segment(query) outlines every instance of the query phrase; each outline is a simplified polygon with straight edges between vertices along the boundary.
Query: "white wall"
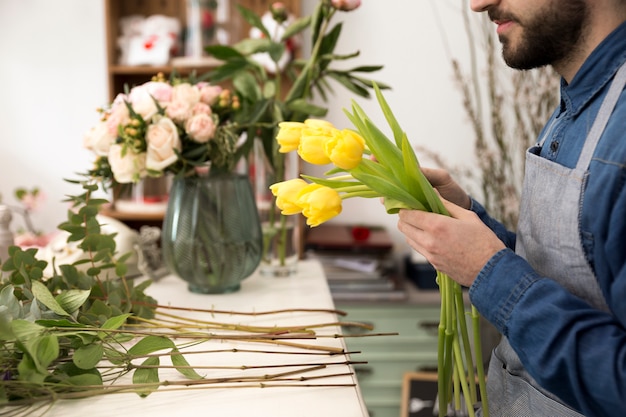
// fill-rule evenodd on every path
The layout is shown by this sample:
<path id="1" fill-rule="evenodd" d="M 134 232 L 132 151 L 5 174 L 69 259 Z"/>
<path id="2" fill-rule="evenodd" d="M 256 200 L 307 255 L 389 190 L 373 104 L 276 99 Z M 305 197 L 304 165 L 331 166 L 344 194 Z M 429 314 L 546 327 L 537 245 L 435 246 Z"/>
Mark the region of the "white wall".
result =
<path id="1" fill-rule="evenodd" d="M 107 99 L 105 42 L 104 31 L 104 6 L 102 0 L 0 0 L 0 78 L 2 85 L 0 92 L 0 190 L 4 203 L 14 203 L 13 190 L 17 187 L 40 187 L 47 196 L 43 208 L 32 217 L 36 228 L 51 232 L 66 216 L 67 204 L 60 202 L 68 195 L 78 194 L 81 189 L 62 180 L 68 178 L 77 179 L 76 172 L 85 172 L 93 158 L 82 147 L 82 135 L 97 118 L 96 108 L 105 104 Z M 18 227 L 22 224 L 20 219 L 14 219 L 13 226 Z"/>
<path id="2" fill-rule="evenodd" d="M 104 14 L 103 0 L 0 0 L 0 79 L 3 85 L 0 95 L 0 191 L 5 202 L 13 202 L 12 191 L 19 186 L 40 186 L 48 196 L 43 211 L 33 216 L 36 226 L 48 232 L 65 219 L 66 204 L 61 202 L 67 194 L 75 194 L 79 191 L 76 186 L 64 182 L 62 178 L 76 178 L 74 173 L 86 170 L 93 157 L 82 148 L 82 135 L 97 119 L 96 108 L 107 102 Z M 453 84 L 449 53 L 444 46 L 445 37 L 455 57 L 463 59 L 466 54 L 466 43 L 459 11 L 464 2 L 460 0 L 363 0 L 361 7 L 354 12 L 338 14 L 336 20 L 345 22 L 338 52 L 345 53 L 360 50 L 361 55 L 348 65 L 384 64 L 384 69 L 372 77 L 393 87 L 385 95 L 400 122 L 413 142 L 440 153 L 452 164 L 470 164 L 473 157 L 472 135 L 462 109 L 460 96 Z M 353 199 L 346 202 L 344 212 L 335 221 L 387 226 L 391 232 L 399 254 L 409 250 L 396 228 L 396 218 L 385 213 L 378 200 Z M 355 97 L 339 86 L 330 102 L 328 119 L 338 126 L 350 127 L 342 111 Z M 376 123 L 382 126 L 384 122 L 375 101 L 358 100 L 360 104 Z M 303 13 L 310 12 L 317 2 L 311 0 L 303 0 Z"/>

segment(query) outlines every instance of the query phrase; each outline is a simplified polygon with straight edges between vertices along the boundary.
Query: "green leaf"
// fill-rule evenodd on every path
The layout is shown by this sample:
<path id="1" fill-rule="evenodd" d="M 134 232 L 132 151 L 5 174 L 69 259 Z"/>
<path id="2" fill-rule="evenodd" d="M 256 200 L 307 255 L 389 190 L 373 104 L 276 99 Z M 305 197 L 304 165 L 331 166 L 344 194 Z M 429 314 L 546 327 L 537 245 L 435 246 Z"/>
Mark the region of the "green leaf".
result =
<path id="1" fill-rule="evenodd" d="M 402 138 L 404 133 L 399 124 L 388 103 L 381 92 L 379 86 L 374 83 L 374 88 L 376 96 L 382 111 L 388 123 L 392 130 L 398 148 L 402 148 Z"/>
<path id="2" fill-rule="evenodd" d="M 146 336 L 139 341 L 132 347 L 128 351 L 128 353 L 134 356 L 140 356 L 152 353 L 160 350 L 169 349 L 175 348 L 175 344 L 169 339 L 165 337 L 159 336 Z"/>
<path id="3" fill-rule="evenodd" d="M 328 110 L 327 108 L 315 105 L 310 103 L 303 99 L 298 99 L 287 103 L 287 107 L 290 111 L 304 113 L 316 117 L 323 117 L 327 114 Z"/>
<path id="4" fill-rule="evenodd" d="M 49 319 L 42 319 L 35 321 L 38 325 L 49 328 L 53 327 L 66 328 L 81 328 L 86 327 L 82 324 L 70 321 L 66 319 L 55 319 L 57 320 Z"/>
<path id="5" fill-rule="evenodd" d="M 90 369 L 95 367 L 101 360 L 103 356 L 103 346 L 99 343 L 93 343 L 75 350 L 72 359 L 73 363 L 80 369 Z"/>
<path id="6" fill-rule="evenodd" d="M 244 72 L 239 74 L 233 78 L 233 85 L 238 93 L 244 97 L 249 101 L 255 101 L 261 98 L 261 91 L 254 77 L 249 73 Z"/>
<path id="7" fill-rule="evenodd" d="M 99 372 L 95 371 L 97 372 L 91 373 L 85 373 L 71 376 L 67 378 L 67 382 L 72 385 L 77 386 L 98 386 L 103 384 L 102 378 Z"/>
<path id="8" fill-rule="evenodd" d="M 210 55 L 216 58 L 216 59 L 226 61 L 235 58 L 244 58 L 244 56 L 236 49 L 230 46 L 224 45 L 218 44 L 220 45 L 212 45 L 205 47 L 205 51 Z"/>
<path id="9" fill-rule="evenodd" d="M 249 38 L 241 41 L 236 44 L 235 47 L 239 53 L 243 56 L 248 56 L 255 53 L 260 53 L 269 52 L 277 44 L 273 42 L 267 38 L 261 38 L 255 39 Z"/>
<path id="10" fill-rule="evenodd" d="M 91 291 L 89 290 L 84 290 L 73 289 L 62 292 L 55 298 L 61 308 L 71 314 L 78 310 L 88 299 Z"/>
<path id="11" fill-rule="evenodd" d="M 33 294 L 36 299 L 50 310 L 57 314 L 61 316 L 69 316 L 70 314 L 63 309 L 55 299 L 45 285 L 38 281 L 32 281 L 32 290 Z"/>
<path id="12" fill-rule="evenodd" d="M 239 4 L 237 4 L 238 11 L 247 22 L 252 26 L 257 28 L 262 31 L 266 38 L 270 39 L 271 35 L 270 34 L 263 24 L 260 17 L 253 11 Z"/>
<path id="13" fill-rule="evenodd" d="M 345 88 L 361 97 L 369 98 L 370 94 L 366 89 L 353 82 L 352 78 L 344 74 L 337 72 L 332 71 L 327 74 L 334 79 L 345 87 Z"/>
<path id="14" fill-rule="evenodd" d="M 173 348 L 171 354 L 171 359 L 172 363 L 181 374 L 190 379 L 195 380 L 202 379 L 203 377 L 197 373 L 194 369 L 192 369 L 187 361 L 177 348 Z"/>
<path id="15" fill-rule="evenodd" d="M 308 16 L 298 19 L 287 27 L 280 40 L 282 43 L 297 34 L 307 29 L 311 23 L 311 16 Z"/>
<path id="16" fill-rule="evenodd" d="M 140 368 L 136 369 L 133 375 L 133 384 L 153 384 L 153 386 L 142 387 L 137 389 L 138 394 L 142 397 L 146 397 L 151 393 L 158 389 L 159 383 L 158 366 L 160 365 L 160 361 L 158 357 L 149 357 L 140 365 L 145 366 L 150 366 L 150 368 Z"/>

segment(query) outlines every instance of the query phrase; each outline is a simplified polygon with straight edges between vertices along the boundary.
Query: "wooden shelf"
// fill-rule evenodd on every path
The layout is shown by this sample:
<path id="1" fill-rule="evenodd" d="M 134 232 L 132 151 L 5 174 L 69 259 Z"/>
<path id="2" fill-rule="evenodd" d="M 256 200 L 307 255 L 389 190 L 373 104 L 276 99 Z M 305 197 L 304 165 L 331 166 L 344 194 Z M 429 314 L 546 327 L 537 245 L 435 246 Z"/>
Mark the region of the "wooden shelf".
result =
<path id="1" fill-rule="evenodd" d="M 180 21 L 183 33 L 186 25 L 186 0 L 105 0 L 105 23 L 106 31 L 107 71 L 110 102 L 114 99 L 118 93 L 124 92 L 125 86 L 131 87 L 148 81 L 155 75 L 160 72 L 168 76 L 174 69 L 179 73 L 186 75 L 194 71 L 201 73 L 207 72 L 219 64 L 219 60 L 203 59 L 198 63 L 180 63 L 180 57 L 174 57 L 168 65 L 152 66 L 147 65 L 133 66 L 119 65 L 120 52 L 117 45 L 120 34 L 119 22 L 122 17 L 133 15 L 148 16 L 158 14 L 175 17 Z M 275 0 L 230 0 L 228 14 L 232 19 L 222 25 L 228 29 L 233 43 L 248 37 L 250 27 L 241 17 L 235 5 L 239 4 L 254 11 L 260 15 L 269 9 L 269 5 Z M 300 16 L 301 0 L 282 0 L 291 14 Z"/>

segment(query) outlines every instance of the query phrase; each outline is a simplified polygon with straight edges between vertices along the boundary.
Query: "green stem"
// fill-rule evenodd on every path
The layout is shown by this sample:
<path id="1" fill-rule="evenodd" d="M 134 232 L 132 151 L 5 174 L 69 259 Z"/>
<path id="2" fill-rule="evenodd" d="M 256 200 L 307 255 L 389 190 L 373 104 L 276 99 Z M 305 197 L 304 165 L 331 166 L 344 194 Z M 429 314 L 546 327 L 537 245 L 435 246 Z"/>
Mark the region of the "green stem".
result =
<path id="1" fill-rule="evenodd" d="M 464 302 L 461 287 L 458 283 L 454 283 L 454 293 L 457 313 L 458 315 L 459 330 L 461 335 L 464 351 L 465 359 L 465 367 L 467 371 L 467 379 L 469 382 L 469 386 L 471 395 L 470 399 L 472 403 L 476 403 L 477 401 L 474 366 L 474 362 L 472 358 L 472 354 L 465 316 Z"/>
<path id="2" fill-rule="evenodd" d="M 477 369 L 479 388 L 481 399 L 482 412 L 484 417 L 489 417 L 489 411 L 488 402 L 483 364 L 482 348 L 482 344 L 480 332 L 480 315 L 473 304 L 471 308 L 472 323 L 473 327 L 473 332 Z"/>
<path id="3" fill-rule="evenodd" d="M 284 266 L 286 262 L 286 257 L 287 235 L 287 216 L 281 214 L 280 235 L 278 246 L 278 252 L 280 264 L 282 266 Z"/>

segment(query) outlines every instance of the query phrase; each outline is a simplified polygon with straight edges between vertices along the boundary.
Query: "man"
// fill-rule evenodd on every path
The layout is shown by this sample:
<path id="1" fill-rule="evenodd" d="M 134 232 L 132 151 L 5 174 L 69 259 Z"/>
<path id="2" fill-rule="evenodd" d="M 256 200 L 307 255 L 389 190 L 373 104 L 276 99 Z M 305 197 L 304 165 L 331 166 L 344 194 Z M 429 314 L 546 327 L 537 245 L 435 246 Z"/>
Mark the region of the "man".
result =
<path id="1" fill-rule="evenodd" d="M 404 209 L 399 215 L 398 227 L 413 248 L 424 255 L 437 268 L 468 288 L 472 303 L 504 336 L 492 355 L 487 381 L 491 416 L 620 416 L 626 414 L 626 91 L 626 0 L 472 0 L 472 10 L 486 12 L 496 25 L 505 62 L 512 67 L 524 70 L 550 64 L 562 76 L 560 105 L 546 125 L 537 144 L 527 152 L 519 225 L 516 234 L 507 231 L 493 219 L 443 171 L 424 169 L 425 173 L 444 199 L 451 217 Z"/>

